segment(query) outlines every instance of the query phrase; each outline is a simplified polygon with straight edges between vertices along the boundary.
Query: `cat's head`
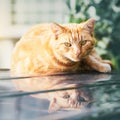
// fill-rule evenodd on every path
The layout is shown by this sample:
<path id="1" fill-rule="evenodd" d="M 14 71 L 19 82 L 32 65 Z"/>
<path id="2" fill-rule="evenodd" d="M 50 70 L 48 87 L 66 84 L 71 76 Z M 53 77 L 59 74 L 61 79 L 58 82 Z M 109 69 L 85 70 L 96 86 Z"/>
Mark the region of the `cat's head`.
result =
<path id="1" fill-rule="evenodd" d="M 93 99 L 90 93 L 84 89 L 81 89 L 77 90 L 68 90 L 64 91 L 54 92 L 50 94 L 51 100 L 50 98 L 49 112 L 54 112 L 60 110 L 82 110 L 83 108 L 87 108 L 89 104 L 90 102 L 91 104 L 92 99 Z"/>
<path id="2" fill-rule="evenodd" d="M 56 23 L 51 24 L 51 29 L 54 34 L 55 40 L 51 42 L 52 45 L 56 55 L 61 55 L 63 57 L 75 62 L 78 61 L 80 61 L 82 57 L 84 57 L 90 53 L 93 48 L 95 44 L 95 40 L 93 36 L 94 26 L 95 19 L 90 19 L 85 22 L 79 24 L 75 24 L 73 23 L 64 25 L 60 25 Z"/>

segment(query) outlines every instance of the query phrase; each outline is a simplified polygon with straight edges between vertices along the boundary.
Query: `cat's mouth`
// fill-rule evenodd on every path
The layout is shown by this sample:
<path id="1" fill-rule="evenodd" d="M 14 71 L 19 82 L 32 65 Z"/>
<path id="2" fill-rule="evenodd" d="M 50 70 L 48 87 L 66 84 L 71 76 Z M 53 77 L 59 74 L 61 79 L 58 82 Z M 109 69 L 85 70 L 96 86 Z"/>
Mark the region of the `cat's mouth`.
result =
<path id="1" fill-rule="evenodd" d="M 68 110 L 81 110 L 87 108 L 87 104 L 89 103 L 84 102 L 86 103 L 77 102 L 76 103 L 72 104 L 74 103 L 70 104 L 69 103 L 69 107 L 64 107 L 61 109 Z"/>
<path id="2" fill-rule="evenodd" d="M 71 61 L 75 62 L 79 62 L 80 61 L 79 57 L 77 60 L 77 58 L 75 59 L 71 58 Z"/>
<path id="3" fill-rule="evenodd" d="M 89 52 L 88 54 L 81 54 L 77 55 L 67 56 L 67 58 L 73 62 L 78 62 L 82 60 L 80 59 L 86 58 L 84 57 L 88 56 Z"/>
<path id="4" fill-rule="evenodd" d="M 77 56 L 73 57 L 68 57 L 70 56 L 66 57 L 73 62 L 79 62 L 80 60 L 80 56 L 78 57 L 79 56 L 75 57 Z"/>
<path id="5" fill-rule="evenodd" d="M 88 101 L 83 102 L 79 101 L 69 100 L 68 103 L 69 103 L 69 107 L 75 109 L 80 109 L 81 107 L 85 107 L 85 105 L 87 102 Z"/>
<path id="6" fill-rule="evenodd" d="M 81 102 L 77 102 L 73 104 L 70 104 L 70 107 L 75 109 L 78 108 L 76 109 L 80 108 L 81 104 Z"/>

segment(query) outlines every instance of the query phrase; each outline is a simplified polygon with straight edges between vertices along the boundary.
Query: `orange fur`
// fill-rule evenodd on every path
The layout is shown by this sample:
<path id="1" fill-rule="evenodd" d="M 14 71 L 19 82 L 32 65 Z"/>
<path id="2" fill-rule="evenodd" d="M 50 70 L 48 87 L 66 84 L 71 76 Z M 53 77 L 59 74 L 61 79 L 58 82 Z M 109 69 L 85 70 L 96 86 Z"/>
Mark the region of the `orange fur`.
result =
<path id="1" fill-rule="evenodd" d="M 61 72 L 77 71 L 86 70 L 95 70 L 101 72 L 110 72 L 111 70 L 110 61 L 106 62 L 106 61 L 101 59 L 97 54 L 94 48 L 95 42 L 95 38 L 93 37 L 94 25 L 94 19 L 90 19 L 80 24 L 70 23 L 72 24 L 61 24 L 61 25 L 56 23 L 46 24 L 41 24 L 37 25 L 32 28 L 26 33 L 23 36 L 18 42 L 15 47 L 12 55 L 11 68 L 11 72 L 15 74 L 48 74 L 46 75 Z"/>

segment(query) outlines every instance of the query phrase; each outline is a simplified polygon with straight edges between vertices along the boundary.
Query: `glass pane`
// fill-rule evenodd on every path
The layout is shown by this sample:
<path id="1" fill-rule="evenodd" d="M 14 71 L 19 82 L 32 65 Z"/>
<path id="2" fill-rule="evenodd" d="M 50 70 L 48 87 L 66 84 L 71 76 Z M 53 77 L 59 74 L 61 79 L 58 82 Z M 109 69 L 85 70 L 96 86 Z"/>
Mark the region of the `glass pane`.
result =
<path id="1" fill-rule="evenodd" d="M 120 89 L 120 75 L 116 73 L 103 74 L 99 73 L 67 73 L 48 76 L 11 76 L 9 71 L 1 71 L 0 74 L 0 112 L 1 120 L 12 119 L 10 120 L 15 120 L 19 118 L 19 120 L 36 120 L 40 119 L 43 120 L 50 119 L 48 120 L 57 119 L 84 119 L 93 120 L 93 118 L 98 119 L 102 117 L 103 118 L 109 118 L 112 114 L 115 118 L 119 116 L 120 108 L 120 103 L 119 105 L 120 97 L 120 93 L 119 95 Z"/>

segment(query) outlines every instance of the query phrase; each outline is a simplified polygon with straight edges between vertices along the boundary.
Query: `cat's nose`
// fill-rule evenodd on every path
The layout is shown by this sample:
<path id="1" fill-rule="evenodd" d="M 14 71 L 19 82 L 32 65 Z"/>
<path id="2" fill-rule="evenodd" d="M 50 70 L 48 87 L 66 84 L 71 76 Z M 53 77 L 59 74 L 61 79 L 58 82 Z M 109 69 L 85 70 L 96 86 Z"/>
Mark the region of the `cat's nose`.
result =
<path id="1" fill-rule="evenodd" d="M 78 58 L 80 54 L 80 49 L 79 51 L 76 51 L 75 54 Z"/>

